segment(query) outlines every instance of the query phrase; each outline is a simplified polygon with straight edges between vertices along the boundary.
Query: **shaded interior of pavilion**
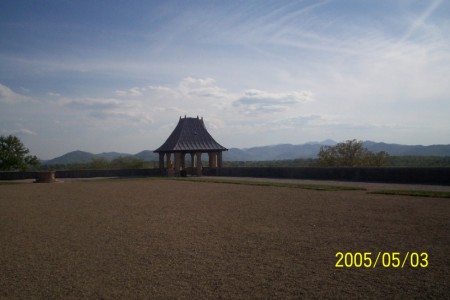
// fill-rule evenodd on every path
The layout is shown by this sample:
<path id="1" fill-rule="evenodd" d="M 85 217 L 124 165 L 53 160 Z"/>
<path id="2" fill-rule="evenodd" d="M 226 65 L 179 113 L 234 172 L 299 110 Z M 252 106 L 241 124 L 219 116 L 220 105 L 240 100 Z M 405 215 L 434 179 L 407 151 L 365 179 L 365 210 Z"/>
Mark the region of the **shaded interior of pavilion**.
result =
<path id="1" fill-rule="evenodd" d="M 193 176 L 210 175 L 218 175 L 219 170 L 222 166 L 222 151 L 209 151 L 207 152 L 171 152 L 159 153 L 159 168 L 166 174 L 170 176 L 185 176 L 189 175 Z"/>

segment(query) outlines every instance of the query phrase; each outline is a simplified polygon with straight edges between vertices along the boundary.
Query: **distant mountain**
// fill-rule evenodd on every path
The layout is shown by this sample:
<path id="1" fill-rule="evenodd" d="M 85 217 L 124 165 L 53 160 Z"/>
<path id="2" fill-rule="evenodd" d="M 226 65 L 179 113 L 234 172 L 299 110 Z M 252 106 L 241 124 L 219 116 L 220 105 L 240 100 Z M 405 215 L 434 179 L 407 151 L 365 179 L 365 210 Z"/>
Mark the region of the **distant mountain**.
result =
<path id="1" fill-rule="evenodd" d="M 287 144 L 281 144 L 266 146 L 247 148 L 242 149 L 232 148 L 223 154 L 223 159 L 227 161 L 252 161 L 275 160 L 281 160 L 303 158 L 316 158 L 321 146 L 334 145 L 337 143 L 330 139 L 320 142 L 308 142 L 304 144 L 297 145 Z"/>
<path id="2" fill-rule="evenodd" d="M 337 142 L 333 140 L 329 139 L 325 139 L 327 140 L 321 141 L 323 142 L 311 141 L 304 144 L 310 144 L 314 145 L 315 144 L 319 144 L 325 146 L 333 146 L 337 144 Z"/>
<path id="3" fill-rule="evenodd" d="M 231 148 L 227 151 L 223 152 L 223 160 L 228 161 L 248 161 L 253 160 L 253 158 L 251 154 L 246 152 L 244 149 L 235 148 Z"/>
<path id="4" fill-rule="evenodd" d="M 369 141 L 363 143 L 365 147 L 374 152 L 384 151 L 388 153 L 392 156 L 450 156 L 450 145 L 429 145 L 431 146 L 412 145 L 389 144 L 381 142 L 380 143 Z"/>
<path id="5" fill-rule="evenodd" d="M 159 160 L 159 155 L 150 150 L 145 150 L 133 155 L 135 157 L 141 159 L 145 161 L 155 161 Z"/>
<path id="6" fill-rule="evenodd" d="M 128 153 L 110 152 L 105 152 L 97 154 L 77 150 L 77 151 L 70 152 L 59 157 L 49 160 L 40 162 L 44 165 L 69 164 L 83 163 L 87 163 L 91 162 L 95 158 L 100 158 L 105 159 L 109 161 L 113 160 L 119 157 L 135 157 L 141 159 L 145 161 L 155 161 L 159 159 L 158 155 L 149 150 L 145 150 L 133 155 Z"/>
<path id="7" fill-rule="evenodd" d="M 65 154 L 59 157 L 43 162 L 43 164 L 51 165 L 60 164 L 68 164 L 83 163 L 87 163 L 91 161 L 92 159 L 96 157 L 96 155 L 88 152 L 77 150 Z"/>
<path id="8" fill-rule="evenodd" d="M 224 152 L 223 156 L 224 160 L 231 161 L 252 161 L 275 160 L 282 160 L 302 158 L 316 158 L 322 146 L 333 146 L 337 144 L 334 140 L 326 140 L 322 142 L 310 142 L 298 145 L 286 144 L 282 144 L 249 148 L 241 149 L 235 148 L 231 148 L 228 152 Z M 392 156 L 450 156 L 450 145 L 433 145 L 429 146 L 415 145 L 414 146 L 394 144 L 380 143 L 369 141 L 367 141 L 362 144 L 371 151 L 376 153 L 377 152 L 384 151 L 388 153 Z"/>
<path id="9" fill-rule="evenodd" d="M 130 156 L 132 155 L 127 153 L 111 152 L 102 152 L 104 153 L 96 154 L 95 153 L 95 157 L 100 158 L 106 159 L 109 160 L 113 160 L 119 157 L 123 157 Z"/>
<path id="10" fill-rule="evenodd" d="M 296 145 L 288 144 L 282 144 L 256 147 L 246 148 L 231 148 L 222 154 L 225 161 L 253 161 L 276 160 L 282 160 L 302 158 L 316 158 L 322 146 L 332 146 L 337 143 L 332 140 L 326 140 L 322 142 L 310 142 L 303 144 Z M 388 153 L 392 156 L 450 156 L 450 144 L 446 145 L 430 145 L 432 146 L 390 144 L 379 142 L 366 141 L 362 144 L 371 151 L 376 152 L 384 151 Z M 112 160 L 120 156 L 132 156 L 147 161 L 157 161 L 159 158 L 158 154 L 150 150 L 145 150 L 136 154 L 132 154 L 113 152 L 106 152 L 98 154 L 94 154 L 82 151 L 76 151 L 70 152 L 64 155 L 41 163 L 49 165 L 58 164 L 89 163 L 93 158 L 104 158 L 108 160 Z M 205 154 L 202 159 L 207 159 Z"/>

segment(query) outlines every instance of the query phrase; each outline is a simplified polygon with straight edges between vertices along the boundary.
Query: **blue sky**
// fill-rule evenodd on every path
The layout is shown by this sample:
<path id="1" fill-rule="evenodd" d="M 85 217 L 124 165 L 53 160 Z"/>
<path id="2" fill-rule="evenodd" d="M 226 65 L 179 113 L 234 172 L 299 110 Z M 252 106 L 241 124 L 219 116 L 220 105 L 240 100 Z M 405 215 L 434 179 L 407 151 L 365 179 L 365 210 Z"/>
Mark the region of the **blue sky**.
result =
<path id="1" fill-rule="evenodd" d="M 5 0 L 0 3 L 0 135 L 16 134 L 32 152 L 42 159 L 49 159 L 77 149 L 97 153 L 107 151 L 135 153 L 145 149 L 153 150 L 162 144 L 176 125 L 180 116 L 203 116 L 210 133 L 225 147 L 247 147 L 283 143 L 299 144 L 310 141 L 359 139 L 407 144 L 450 144 L 450 1 L 363 1 L 133 1 Z"/>

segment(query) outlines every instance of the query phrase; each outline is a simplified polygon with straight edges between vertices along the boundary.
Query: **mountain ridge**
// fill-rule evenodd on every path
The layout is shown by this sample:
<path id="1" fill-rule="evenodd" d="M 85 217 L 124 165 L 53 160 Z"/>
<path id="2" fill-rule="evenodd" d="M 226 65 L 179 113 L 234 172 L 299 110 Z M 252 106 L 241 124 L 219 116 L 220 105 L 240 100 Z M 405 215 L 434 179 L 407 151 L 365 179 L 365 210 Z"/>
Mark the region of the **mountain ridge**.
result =
<path id="1" fill-rule="evenodd" d="M 322 142 L 310 142 L 295 145 L 291 144 L 281 144 L 243 148 L 231 148 L 223 154 L 224 161 L 254 161 L 277 160 L 283 160 L 303 158 L 316 158 L 319 151 L 322 146 L 331 146 L 337 144 L 332 140 L 326 140 Z M 392 144 L 381 142 L 366 141 L 362 143 L 369 151 L 376 152 L 384 151 L 393 156 L 450 156 L 450 144 L 428 145 L 430 146 L 416 145 L 412 145 Z M 90 162 L 94 158 L 101 158 L 111 160 L 121 156 L 132 156 L 147 161 L 154 161 L 158 160 L 158 155 L 151 150 L 144 150 L 135 154 L 115 152 L 104 152 L 97 154 L 79 150 L 76 150 L 46 161 L 42 161 L 42 164 L 48 165 L 63 164 L 86 163 Z"/>

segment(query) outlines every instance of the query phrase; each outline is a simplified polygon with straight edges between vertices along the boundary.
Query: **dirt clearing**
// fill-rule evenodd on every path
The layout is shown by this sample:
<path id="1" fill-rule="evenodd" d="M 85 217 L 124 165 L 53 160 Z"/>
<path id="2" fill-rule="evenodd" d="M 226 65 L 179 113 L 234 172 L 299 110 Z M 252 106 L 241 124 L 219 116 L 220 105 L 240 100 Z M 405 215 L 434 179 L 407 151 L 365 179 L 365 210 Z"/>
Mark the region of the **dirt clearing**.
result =
<path id="1" fill-rule="evenodd" d="M 446 298 L 450 290 L 450 200 L 446 199 L 368 194 L 364 191 L 319 191 L 284 188 L 150 179 L 146 180 L 71 181 L 53 184 L 0 184 L 0 298 L 91 298 L 331 298 Z M 336 268 L 336 252 L 373 252 L 373 261 L 379 251 L 393 253 L 426 252 L 428 256 L 428 267 L 383 268 L 381 263 L 374 268 Z"/>

